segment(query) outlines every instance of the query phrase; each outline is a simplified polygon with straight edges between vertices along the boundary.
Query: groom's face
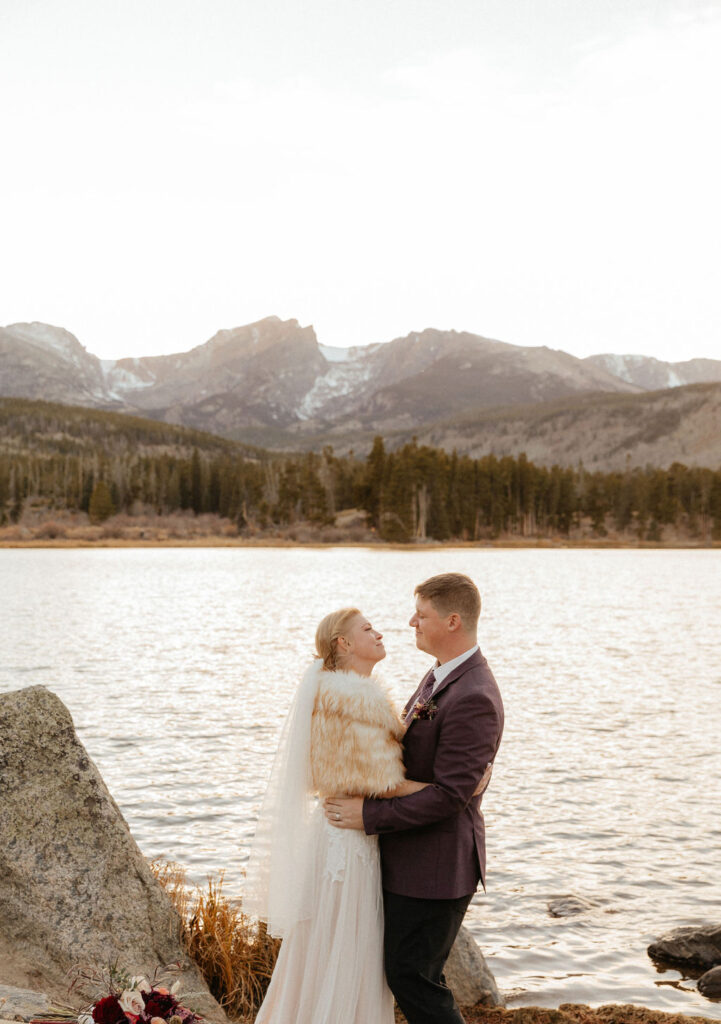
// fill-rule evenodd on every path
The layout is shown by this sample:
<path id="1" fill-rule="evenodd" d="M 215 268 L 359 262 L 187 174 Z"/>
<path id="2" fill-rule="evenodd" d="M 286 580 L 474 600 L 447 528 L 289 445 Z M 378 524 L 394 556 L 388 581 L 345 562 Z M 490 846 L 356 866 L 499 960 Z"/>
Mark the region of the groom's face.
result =
<path id="1" fill-rule="evenodd" d="M 416 645 L 419 649 L 437 657 L 448 635 L 448 616 L 444 617 L 440 616 L 430 601 L 419 596 L 416 600 L 416 611 L 409 621 L 409 625 L 414 628 Z"/>

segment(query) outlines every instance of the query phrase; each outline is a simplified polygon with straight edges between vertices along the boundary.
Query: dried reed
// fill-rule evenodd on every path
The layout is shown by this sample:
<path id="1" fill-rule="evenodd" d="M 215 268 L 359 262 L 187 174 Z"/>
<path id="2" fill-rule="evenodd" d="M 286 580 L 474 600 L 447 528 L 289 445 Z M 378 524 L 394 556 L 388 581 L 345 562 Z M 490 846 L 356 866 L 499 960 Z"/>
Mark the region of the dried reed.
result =
<path id="1" fill-rule="evenodd" d="M 280 941 L 268 935 L 264 924 L 255 921 L 243 913 L 240 902 L 232 902 L 223 894 L 223 874 L 217 879 L 208 878 L 207 890 L 199 886 L 190 889 L 186 884 L 186 871 L 180 865 L 158 859 L 151 863 L 151 868 L 178 911 L 182 922 L 182 939 L 187 952 L 197 964 L 210 990 L 229 1016 L 236 1019 L 253 1019 L 266 992 L 280 947 Z"/>

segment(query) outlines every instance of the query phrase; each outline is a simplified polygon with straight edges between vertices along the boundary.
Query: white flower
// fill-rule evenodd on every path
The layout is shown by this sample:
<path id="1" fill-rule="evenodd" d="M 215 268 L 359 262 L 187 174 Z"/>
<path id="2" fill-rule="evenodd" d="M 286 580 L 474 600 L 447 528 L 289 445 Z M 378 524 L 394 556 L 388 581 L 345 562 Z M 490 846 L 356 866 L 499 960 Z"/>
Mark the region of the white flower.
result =
<path id="1" fill-rule="evenodd" d="M 94 1024 L 93 1019 L 91 1014 L 86 1013 L 82 1013 L 77 1016 L 77 1024 Z"/>
<path id="2" fill-rule="evenodd" d="M 124 1013 L 130 1013 L 134 1015 L 140 1015 L 144 1009 L 144 1003 L 140 989 L 126 989 L 119 998 L 120 1005 Z"/>
<path id="3" fill-rule="evenodd" d="M 144 976 L 136 976 L 131 979 L 131 989 L 136 989 L 142 992 L 151 992 L 151 986 L 148 981 Z"/>
<path id="4" fill-rule="evenodd" d="M 176 980 L 178 981 L 174 982 L 170 989 L 170 994 L 175 995 L 179 993 L 181 988 L 181 984 L 180 980 Z"/>

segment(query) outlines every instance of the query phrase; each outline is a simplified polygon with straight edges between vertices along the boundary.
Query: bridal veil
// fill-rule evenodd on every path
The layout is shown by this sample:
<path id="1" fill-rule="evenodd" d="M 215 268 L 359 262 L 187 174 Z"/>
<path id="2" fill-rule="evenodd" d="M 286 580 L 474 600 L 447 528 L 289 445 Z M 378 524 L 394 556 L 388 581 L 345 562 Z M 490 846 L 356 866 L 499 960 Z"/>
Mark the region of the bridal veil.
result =
<path id="1" fill-rule="evenodd" d="M 243 910 L 267 923 L 268 933 L 281 938 L 288 934 L 295 924 L 310 917 L 313 909 L 312 887 L 308 884 L 313 872 L 314 847 L 311 814 L 316 802 L 313 790 L 311 762 L 311 722 L 318 689 L 322 661 L 318 659 L 311 664 L 301 680 L 285 722 L 260 812 L 250 854 L 243 891 Z"/>

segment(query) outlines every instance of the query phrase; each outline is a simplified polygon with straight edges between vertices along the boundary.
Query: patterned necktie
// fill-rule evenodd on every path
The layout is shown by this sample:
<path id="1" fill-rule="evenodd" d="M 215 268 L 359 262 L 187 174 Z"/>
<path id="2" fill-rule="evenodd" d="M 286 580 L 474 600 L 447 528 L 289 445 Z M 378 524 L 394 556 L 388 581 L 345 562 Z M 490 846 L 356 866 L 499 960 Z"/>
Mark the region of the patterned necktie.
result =
<path id="1" fill-rule="evenodd" d="M 411 715 L 416 706 L 425 704 L 429 700 L 432 695 L 436 680 L 434 672 L 432 671 L 424 684 L 418 696 L 411 707 L 407 710 L 405 718 Z"/>

